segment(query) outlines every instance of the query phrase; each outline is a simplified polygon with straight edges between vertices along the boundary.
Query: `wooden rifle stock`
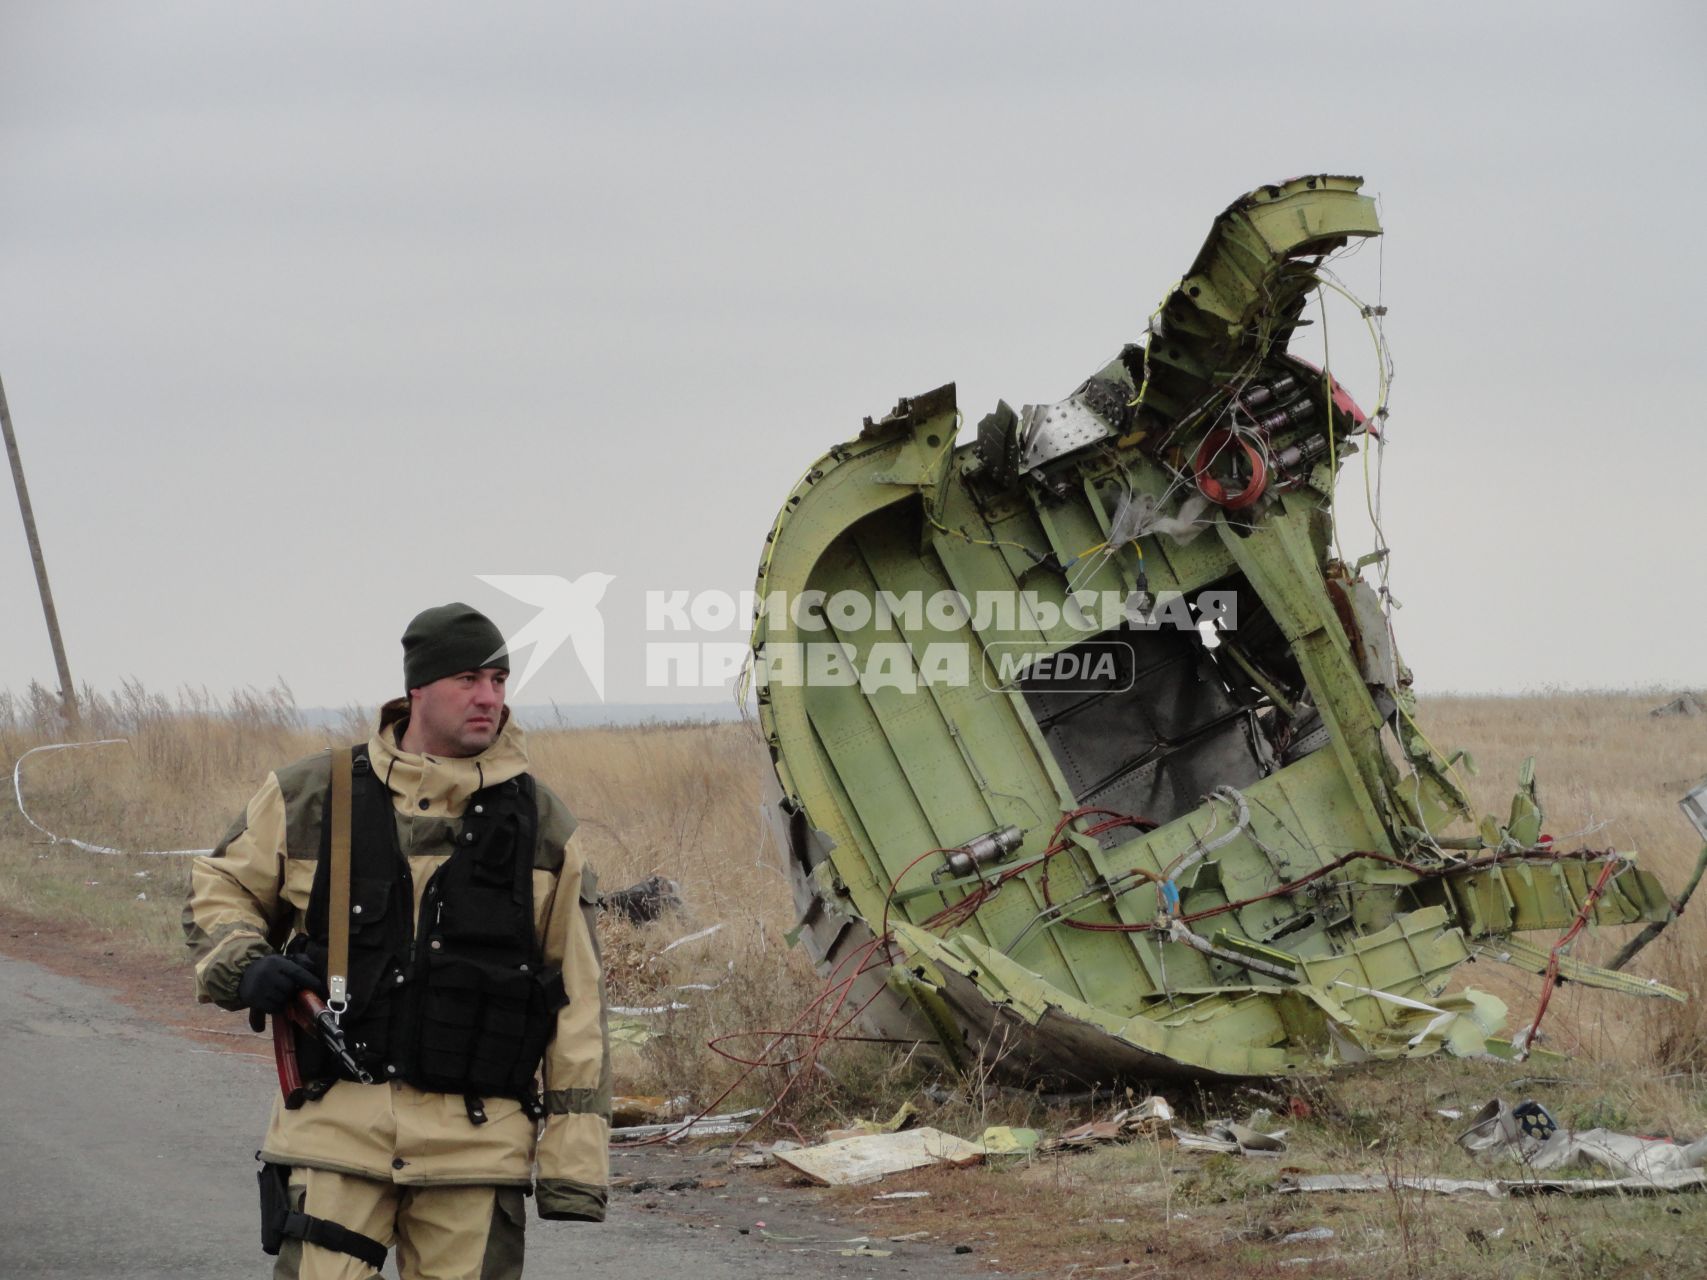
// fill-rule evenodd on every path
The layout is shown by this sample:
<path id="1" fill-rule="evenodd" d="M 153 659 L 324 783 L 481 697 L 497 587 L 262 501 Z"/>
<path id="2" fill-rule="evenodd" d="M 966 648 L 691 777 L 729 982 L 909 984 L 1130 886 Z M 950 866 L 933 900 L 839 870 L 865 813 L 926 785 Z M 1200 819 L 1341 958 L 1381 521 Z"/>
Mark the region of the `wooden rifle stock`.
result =
<path id="1" fill-rule="evenodd" d="M 362 1083 L 372 1083 L 372 1077 L 360 1067 L 350 1052 L 327 1004 L 312 990 L 302 989 L 295 994 L 284 1010 L 272 1017 L 275 1064 L 285 1108 L 289 1110 L 299 1109 L 308 1099 L 320 1097 L 327 1085 L 318 1083 L 311 1087 L 305 1086 L 301 1076 L 297 1048 L 297 1030 L 319 1039 L 355 1079 Z"/>
<path id="2" fill-rule="evenodd" d="M 307 1099 L 298 1062 L 296 1036 L 298 1027 L 312 1035 L 315 1027 L 316 1006 L 324 1010 L 325 1004 L 311 991 L 305 989 L 298 991 L 282 1011 L 272 1016 L 274 1057 L 285 1108 L 291 1111 L 300 1108 Z"/>

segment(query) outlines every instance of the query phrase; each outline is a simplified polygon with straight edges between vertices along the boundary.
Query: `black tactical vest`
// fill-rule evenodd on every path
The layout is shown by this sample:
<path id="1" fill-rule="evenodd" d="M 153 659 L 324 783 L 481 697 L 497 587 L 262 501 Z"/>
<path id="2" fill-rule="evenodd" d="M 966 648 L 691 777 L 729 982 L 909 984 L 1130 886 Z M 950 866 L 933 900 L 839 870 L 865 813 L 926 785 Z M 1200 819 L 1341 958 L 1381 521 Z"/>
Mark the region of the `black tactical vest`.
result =
<path id="1" fill-rule="evenodd" d="M 532 874 L 538 819 L 533 780 L 528 774 L 476 792 L 468 802 L 452 855 L 434 872 L 425 890 L 416 934 L 413 877 L 399 844 L 391 794 L 373 772 L 365 746 L 355 748 L 351 824 L 351 919 L 348 1006 L 340 1025 L 356 1060 L 377 1080 L 403 1080 L 421 1089 L 477 1097 L 516 1098 L 537 1112 L 535 1074 L 567 998 L 559 970 L 545 971 L 534 929 Z M 322 820 L 321 849 L 307 911 L 305 950 L 320 974 L 327 972 L 330 857 L 330 815 Z M 312 1037 L 300 1037 L 299 1060 L 304 1082 L 321 1082 L 317 1094 L 342 1074 L 336 1060 Z"/>

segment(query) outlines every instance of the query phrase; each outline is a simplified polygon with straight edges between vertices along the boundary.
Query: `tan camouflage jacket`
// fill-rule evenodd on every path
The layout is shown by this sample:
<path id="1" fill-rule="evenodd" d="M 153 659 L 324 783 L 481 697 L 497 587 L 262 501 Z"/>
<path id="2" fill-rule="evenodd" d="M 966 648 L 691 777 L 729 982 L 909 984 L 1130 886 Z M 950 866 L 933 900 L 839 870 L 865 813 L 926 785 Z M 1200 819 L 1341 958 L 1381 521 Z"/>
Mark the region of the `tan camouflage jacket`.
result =
<path id="1" fill-rule="evenodd" d="M 610 1074 L 602 966 L 594 927 L 594 879 L 571 838 L 576 823 L 566 806 L 544 786 L 538 786 L 539 832 L 533 872 L 535 924 L 548 964 L 561 964 L 568 1000 L 544 1062 L 545 1121 L 538 1128 L 514 1099 L 487 1099 L 487 1124 L 473 1125 L 462 1097 L 421 1091 L 403 1083 L 338 1083 L 321 1099 L 287 1112 L 276 1093 L 262 1156 L 295 1167 L 316 1167 L 410 1185 L 451 1184 L 530 1185 L 537 1159 L 537 1207 L 541 1217 L 603 1220 L 607 1192 Z M 273 951 L 303 927 L 320 846 L 321 821 L 330 777 L 330 752 L 322 752 L 272 773 L 210 856 L 195 858 L 184 920 L 200 1000 L 235 1010 L 241 970 L 256 956 Z M 465 805 L 475 791 L 525 773 L 528 763 L 522 730 L 507 716 L 494 744 L 477 757 L 449 759 L 406 753 L 397 745 L 408 704 L 401 699 L 386 706 L 368 746 L 374 772 L 392 791 L 400 846 L 408 858 L 419 907 L 428 879 L 451 852 Z"/>

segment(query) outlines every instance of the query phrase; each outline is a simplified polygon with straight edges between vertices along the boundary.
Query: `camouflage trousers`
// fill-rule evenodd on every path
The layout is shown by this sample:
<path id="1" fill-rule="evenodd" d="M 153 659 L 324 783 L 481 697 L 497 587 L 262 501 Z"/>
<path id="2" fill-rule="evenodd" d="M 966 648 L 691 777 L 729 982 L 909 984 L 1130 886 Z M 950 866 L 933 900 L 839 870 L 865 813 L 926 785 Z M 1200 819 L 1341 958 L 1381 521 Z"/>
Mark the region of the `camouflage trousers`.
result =
<path id="1" fill-rule="evenodd" d="M 518 1280 L 522 1276 L 525 1205 L 522 1188 L 469 1185 L 441 1186 L 406 1186 L 314 1168 L 291 1171 L 290 1198 L 292 1209 L 332 1221 L 391 1247 L 400 1280 Z M 277 1260 L 273 1280 L 370 1280 L 375 1274 L 364 1262 L 350 1255 L 293 1239 L 285 1241 Z"/>

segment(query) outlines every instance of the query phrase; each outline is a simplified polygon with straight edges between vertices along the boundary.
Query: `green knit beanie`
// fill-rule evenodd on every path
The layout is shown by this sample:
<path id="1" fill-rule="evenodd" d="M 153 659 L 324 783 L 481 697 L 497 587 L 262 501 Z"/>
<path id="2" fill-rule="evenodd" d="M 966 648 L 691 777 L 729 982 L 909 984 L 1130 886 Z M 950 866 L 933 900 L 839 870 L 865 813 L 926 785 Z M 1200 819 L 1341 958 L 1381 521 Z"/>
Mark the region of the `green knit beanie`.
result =
<path id="1" fill-rule="evenodd" d="M 410 690 L 422 687 L 447 676 L 488 667 L 509 671 L 510 665 L 505 639 L 494 623 L 482 613 L 467 604 L 455 602 L 425 610 L 415 616 L 403 635 L 405 689 Z"/>

